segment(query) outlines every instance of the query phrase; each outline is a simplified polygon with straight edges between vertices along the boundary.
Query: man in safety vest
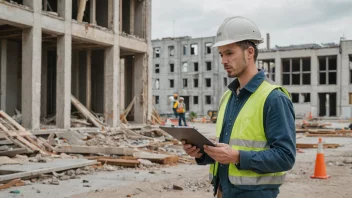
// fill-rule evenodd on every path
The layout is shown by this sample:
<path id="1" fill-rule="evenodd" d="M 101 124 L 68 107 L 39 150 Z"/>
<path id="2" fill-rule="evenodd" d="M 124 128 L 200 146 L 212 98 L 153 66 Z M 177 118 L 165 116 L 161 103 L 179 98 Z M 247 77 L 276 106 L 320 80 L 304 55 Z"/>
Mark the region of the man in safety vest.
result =
<path id="1" fill-rule="evenodd" d="M 175 117 L 177 118 L 178 117 L 177 108 L 179 103 L 178 100 L 178 96 L 179 95 L 175 94 L 173 96 L 173 109 L 172 107 Z"/>
<path id="2" fill-rule="evenodd" d="M 186 110 L 186 106 L 184 102 L 184 98 L 182 97 L 180 97 L 177 109 L 177 111 L 179 118 L 179 126 L 182 126 L 182 120 L 184 124 L 184 126 L 187 126 L 186 121 L 185 114 Z"/>
<path id="3" fill-rule="evenodd" d="M 204 146 L 205 153 L 199 153 L 200 149 L 183 141 L 184 149 L 190 156 L 195 157 L 198 164 L 203 165 L 210 164 L 209 178 L 214 186 L 214 196 L 229 198 L 273 198 L 279 195 L 279 187 L 283 184 L 285 177 L 285 172 L 291 169 L 295 162 L 296 148 L 295 115 L 289 93 L 283 87 L 276 85 L 265 77 L 263 70 L 258 70 L 255 63 L 258 55 L 257 45 L 262 43 L 261 33 L 256 25 L 251 21 L 243 17 L 232 17 L 225 20 L 218 30 L 215 43 L 213 47 L 217 47 L 225 69 L 229 78 L 237 78 L 228 86 L 229 90 L 221 97 L 216 126 L 216 132 L 217 142 L 215 147 L 209 146 Z"/>

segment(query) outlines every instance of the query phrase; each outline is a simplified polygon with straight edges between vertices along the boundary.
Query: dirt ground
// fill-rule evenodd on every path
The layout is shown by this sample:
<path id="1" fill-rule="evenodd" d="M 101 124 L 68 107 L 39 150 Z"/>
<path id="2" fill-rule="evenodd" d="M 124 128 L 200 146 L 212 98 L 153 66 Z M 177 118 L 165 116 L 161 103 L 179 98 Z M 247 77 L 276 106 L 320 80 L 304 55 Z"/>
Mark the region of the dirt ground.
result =
<path id="1" fill-rule="evenodd" d="M 38 184 L 17 188 L 21 191 L 21 195 L 9 195 L 9 190 L 0 192 L 0 197 L 59 197 L 82 198 L 112 197 L 159 198 L 169 198 L 190 197 L 195 198 L 212 197 L 212 188 L 207 179 L 208 166 L 199 166 L 195 165 L 179 164 L 180 165 L 160 168 L 158 167 L 144 170 L 128 169 L 119 170 L 111 172 L 98 172 L 93 175 L 88 175 L 76 180 L 71 180 L 65 181 L 56 186 Z M 304 153 L 297 153 L 296 163 L 293 169 L 287 173 L 287 179 L 284 185 L 280 189 L 279 198 L 290 198 L 295 197 L 314 198 L 318 197 L 331 198 L 352 198 L 352 138 L 323 138 L 324 143 L 336 143 L 341 144 L 341 147 L 334 149 L 324 149 L 327 172 L 331 177 L 326 180 L 318 180 L 309 178 L 314 173 L 314 168 L 316 153 L 316 149 L 304 149 Z M 195 124 L 193 125 L 210 138 L 215 130 L 215 125 L 211 124 Z M 297 143 L 316 143 L 318 138 L 309 138 L 298 135 Z M 83 187 L 82 179 L 88 180 L 89 187 Z M 40 193 L 36 192 L 40 189 Z"/>

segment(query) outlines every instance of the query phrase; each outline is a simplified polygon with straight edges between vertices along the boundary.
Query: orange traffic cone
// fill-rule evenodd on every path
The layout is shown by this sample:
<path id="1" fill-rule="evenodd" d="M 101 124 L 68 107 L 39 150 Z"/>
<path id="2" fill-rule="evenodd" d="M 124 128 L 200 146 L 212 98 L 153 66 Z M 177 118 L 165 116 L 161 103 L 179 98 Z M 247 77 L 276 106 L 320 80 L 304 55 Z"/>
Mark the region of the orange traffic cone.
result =
<path id="1" fill-rule="evenodd" d="M 312 120 L 313 116 L 312 118 L 312 113 L 310 111 L 309 114 L 308 119 L 311 120 Z"/>
<path id="2" fill-rule="evenodd" d="M 326 167 L 324 157 L 323 147 L 322 138 L 319 138 L 318 149 L 316 157 L 315 168 L 314 175 L 310 177 L 316 179 L 326 179 L 330 177 L 330 176 L 327 175 L 326 171 Z"/>

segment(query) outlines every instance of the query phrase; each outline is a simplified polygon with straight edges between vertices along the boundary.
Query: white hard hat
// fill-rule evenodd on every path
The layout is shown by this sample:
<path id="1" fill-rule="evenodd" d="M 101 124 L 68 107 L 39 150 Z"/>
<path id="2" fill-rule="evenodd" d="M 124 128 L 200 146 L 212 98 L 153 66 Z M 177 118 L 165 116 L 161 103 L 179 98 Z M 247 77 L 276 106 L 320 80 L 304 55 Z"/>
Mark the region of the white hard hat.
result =
<path id="1" fill-rule="evenodd" d="M 182 97 L 180 97 L 179 100 L 184 100 L 184 98 Z"/>
<path id="2" fill-rule="evenodd" d="M 251 41 L 255 44 L 258 44 L 263 43 L 263 39 L 261 38 L 261 34 L 259 29 L 254 22 L 246 18 L 238 16 L 234 17 L 232 17 L 225 19 L 221 26 L 219 28 L 216 37 L 216 43 L 211 47 L 217 47 L 227 45 L 233 43 L 242 41 L 247 40 Z"/>

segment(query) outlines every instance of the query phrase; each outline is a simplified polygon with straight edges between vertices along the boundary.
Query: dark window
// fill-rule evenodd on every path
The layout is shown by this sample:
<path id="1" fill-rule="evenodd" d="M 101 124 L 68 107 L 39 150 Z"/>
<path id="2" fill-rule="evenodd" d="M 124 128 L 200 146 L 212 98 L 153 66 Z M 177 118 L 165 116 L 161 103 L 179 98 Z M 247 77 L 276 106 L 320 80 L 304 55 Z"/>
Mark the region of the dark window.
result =
<path id="1" fill-rule="evenodd" d="M 206 62 L 206 67 L 207 71 L 211 71 L 212 69 L 212 67 L 211 62 Z"/>
<path id="2" fill-rule="evenodd" d="M 337 57 L 335 56 L 331 56 L 333 57 L 329 57 L 328 62 L 329 66 L 329 70 L 337 70 Z"/>
<path id="3" fill-rule="evenodd" d="M 283 85 L 290 85 L 290 74 L 283 74 Z"/>
<path id="4" fill-rule="evenodd" d="M 191 55 L 198 55 L 198 44 L 191 44 Z"/>
<path id="5" fill-rule="evenodd" d="M 303 98 L 304 98 L 303 102 L 305 103 L 309 103 L 310 101 L 310 93 L 302 93 Z"/>
<path id="6" fill-rule="evenodd" d="M 159 96 L 155 96 L 155 104 L 159 104 Z"/>
<path id="7" fill-rule="evenodd" d="M 300 70 L 300 59 L 292 59 L 292 72 L 299 72 Z"/>
<path id="8" fill-rule="evenodd" d="M 209 78 L 204 79 L 206 80 L 206 87 L 211 87 L 211 79 Z"/>
<path id="9" fill-rule="evenodd" d="M 170 84 L 170 88 L 174 88 L 174 80 L 169 80 Z"/>
<path id="10" fill-rule="evenodd" d="M 300 85 L 300 74 L 292 74 L 292 85 Z"/>
<path id="11" fill-rule="evenodd" d="M 322 71 L 326 71 L 326 57 L 320 57 L 319 60 L 319 70 Z"/>
<path id="12" fill-rule="evenodd" d="M 170 72 L 174 72 L 174 64 L 170 64 Z"/>
<path id="13" fill-rule="evenodd" d="M 198 104 L 198 96 L 193 96 L 193 104 L 196 104 L 194 105 Z"/>
<path id="14" fill-rule="evenodd" d="M 188 79 L 183 79 L 183 87 L 187 87 L 188 85 Z"/>
<path id="15" fill-rule="evenodd" d="M 282 62 L 283 68 L 283 72 L 290 72 L 290 59 L 283 59 Z"/>
<path id="16" fill-rule="evenodd" d="M 160 73 L 160 71 L 159 64 L 156 64 L 155 67 L 155 73 Z"/>
<path id="17" fill-rule="evenodd" d="M 210 103 L 211 105 L 211 96 L 210 95 L 206 95 L 205 98 L 205 103 L 209 105 Z"/>
<path id="18" fill-rule="evenodd" d="M 319 75 L 319 83 L 322 84 L 326 84 L 326 72 L 324 71 L 325 72 L 320 72 Z"/>
<path id="19" fill-rule="evenodd" d="M 336 84 L 337 80 L 336 79 L 336 72 L 329 72 L 329 84 Z"/>
<path id="20" fill-rule="evenodd" d="M 198 79 L 194 79 L 194 87 L 197 88 L 198 88 Z"/>
<path id="21" fill-rule="evenodd" d="M 311 71 L 311 62 L 310 58 L 305 58 L 301 61 L 303 61 L 303 65 L 302 68 L 303 72 L 310 71 Z"/>
<path id="22" fill-rule="evenodd" d="M 175 55 L 175 51 L 174 46 L 170 46 L 168 47 L 169 51 L 169 56 L 174 56 Z"/>
<path id="23" fill-rule="evenodd" d="M 303 73 L 303 85 L 310 85 L 311 83 L 311 74 L 309 73 Z"/>
<path id="24" fill-rule="evenodd" d="M 292 103 L 299 103 L 299 94 L 297 93 L 291 93 L 292 101 Z"/>
<path id="25" fill-rule="evenodd" d="M 187 45 L 183 45 L 183 55 L 186 55 L 187 53 Z"/>
<path id="26" fill-rule="evenodd" d="M 211 54 L 211 51 L 212 43 L 206 43 L 205 46 L 205 50 L 206 54 Z"/>
<path id="27" fill-rule="evenodd" d="M 159 58 L 160 56 L 161 51 L 160 48 L 154 48 L 154 57 Z"/>
<path id="28" fill-rule="evenodd" d="M 197 72 L 198 70 L 198 62 L 195 62 L 194 65 L 194 71 Z"/>

